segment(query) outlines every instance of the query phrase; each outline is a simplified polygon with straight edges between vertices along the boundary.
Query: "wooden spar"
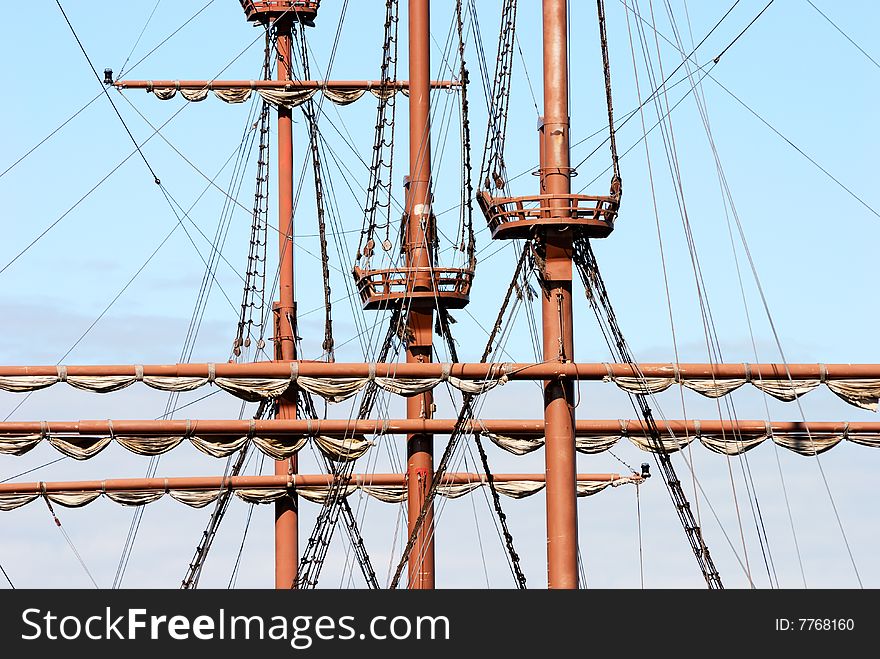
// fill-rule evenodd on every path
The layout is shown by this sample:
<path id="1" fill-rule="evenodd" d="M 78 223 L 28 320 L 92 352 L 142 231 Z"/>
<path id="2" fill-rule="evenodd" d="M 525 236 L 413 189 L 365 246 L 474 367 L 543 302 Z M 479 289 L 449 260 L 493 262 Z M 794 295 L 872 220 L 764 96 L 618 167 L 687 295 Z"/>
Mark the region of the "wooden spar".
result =
<path id="1" fill-rule="evenodd" d="M 297 474 L 288 476 L 283 475 L 263 476 L 148 478 L 93 480 L 87 481 L 30 482 L 22 483 L 0 483 L 0 494 L 24 494 L 31 493 L 159 490 L 182 490 L 251 489 L 299 486 L 314 486 L 329 485 L 334 477 L 330 474 Z M 348 484 L 381 486 L 386 485 L 405 485 L 406 474 L 379 474 L 353 474 L 348 480 Z M 607 482 L 628 478 L 640 482 L 643 478 L 636 473 L 624 476 L 614 473 L 604 473 L 590 474 L 577 474 L 577 481 Z M 444 475 L 443 484 L 462 484 L 487 481 L 485 474 L 457 472 Z M 526 473 L 522 474 L 512 473 L 508 474 L 493 474 L 493 479 L 500 483 L 515 481 L 541 482 L 545 479 L 543 474 Z"/>
<path id="2" fill-rule="evenodd" d="M 504 376 L 510 380 L 537 380 L 567 378 L 584 381 L 601 380 L 607 377 L 636 377 L 640 373 L 645 377 L 676 378 L 680 380 L 709 379 L 723 380 L 738 379 L 758 380 L 817 379 L 831 380 L 850 379 L 880 379 L 880 364 L 762 363 L 640 363 L 637 367 L 627 363 L 511 363 L 359 363 L 304 361 L 296 361 L 292 362 L 298 375 L 310 377 L 369 377 L 371 373 L 378 377 L 420 378 L 427 377 L 441 377 L 446 370 L 449 376 L 467 380 L 490 379 Z M 67 376 L 137 376 L 139 368 L 143 376 L 188 377 L 208 378 L 213 370 L 215 377 L 290 377 L 292 366 L 286 361 L 246 363 L 209 363 L 122 365 L 70 365 L 62 367 L 51 365 L 0 365 L 0 377 L 57 375 L 61 367 Z"/>
<path id="3" fill-rule="evenodd" d="M 431 419 L 356 420 L 352 419 L 317 419 L 215 420 L 207 419 L 137 420 L 22 421 L 0 422 L 0 436 L 48 433 L 80 435 L 193 436 L 264 434 L 270 436 L 301 435 L 321 435 L 333 437 L 349 437 L 353 434 L 404 434 L 421 433 L 445 435 L 453 431 L 457 419 Z M 703 420 L 659 420 L 655 423 L 662 434 L 680 436 L 702 433 L 739 433 L 751 435 L 768 432 L 855 433 L 880 433 L 880 422 L 801 421 L 727 420 L 707 419 Z M 514 436 L 540 436 L 544 434 L 544 419 L 475 419 L 464 424 L 464 432 L 482 432 Z M 641 419 L 616 419 L 596 420 L 577 420 L 575 427 L 577 436 L 598 436 L 620 434 L 641 435 L 648 430 Z"/>
<path id="4" fill-rule="evenodd" d="M 181 89 L 185 90 L 244 89 L 286 91 L 305 89 L 354 90 L 377 90 L 390 87 L 401 90 L 410 89 L 410 81 L 390 81 L 384 84 L 379 80 L 289 80 L 279 79 L 277 80 L 231 80 L 227 81 L 213 80 L 120 80 L 112 83 L 118 90 L 135 89 Z M 430 89 L 447 89 L 460 86 L 460 81 L 433 80 L 429 82 Z"/>

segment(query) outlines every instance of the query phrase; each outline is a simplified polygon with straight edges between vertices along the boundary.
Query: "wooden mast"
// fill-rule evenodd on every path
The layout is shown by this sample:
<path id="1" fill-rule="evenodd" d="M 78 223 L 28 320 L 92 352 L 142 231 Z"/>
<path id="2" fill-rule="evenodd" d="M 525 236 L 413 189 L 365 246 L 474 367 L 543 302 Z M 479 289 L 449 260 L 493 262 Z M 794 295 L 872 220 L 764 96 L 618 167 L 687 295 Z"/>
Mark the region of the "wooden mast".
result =
<path id="1" fill-rule="evenodd" d="M 434 265 L 432 241 L 434 216 L 432 212 L 430 112 L 430 0 L 410 0 L 408 21 L 410 97 L 409 108 L 409 154 L 410 168 L 406 191 L 405 208 L 407 223 L 403 237 L 406 266 L 414 280 L 411 288 L 415 290 L 432 290 L 434 280 L 429 269 Z M 407 437 L 408 530 L 411 534 L 419 517 L 433 478 L 433 435 L 425 433 L 415 433 Z M 407 327 L 406 362 L 420 364 L 432 362 L 434 305 L 414 305 L 404 300 L 404 311 L 408 308 Z M 408 561 L 408 587 L 412 589 L 433 589 L 434 582 L 433 504 L 427 510 Z M 406 407 L 408 419 L 428 419 L 432 417 L 434 403 L 431 391 L 407 399 Z"/>
<path id="2" fill-rule="evenodd" d="M 578 587 L 577 554 L 577 514 L 575 484 L 575 457 L 573 387 L 571 381 L 547 380 L 544 387 L 546 492 L 548 587 L 552 589 L 573 589 Z M 548 195 L 561 195 L 549 200 L 550 217 L 562 219 L 571 212 L 567 207 L 567 196 L 571 194 L 569 148 L 568 57 L 567 48 L 567 0 L 543 0 L 544 119 L 542 128 L 543 168 L 540 179 Z M 572 295 L 572 233 L 570 228 L 550 227 L 543 234 L 545 268 L 542 280 L 543 357 L 546 362 L 572 362 L 574 358 Z"/>
<path id="3" fill-rule="evenodd" d="M 292 113 L 290 108 L 278 105 L 278 196 L 279 256 L 279 301 L 275 308 L 274 338 L 276 360 L 286 362 L 296 359 L 294 272 L 293 251 L 293 164 Z M 298 516 L 296 493 L 275 502 L 275 589 L 287 589 L 295 587 L 298 564 Z M 276 44 L 276 75 L 278 80 L 289 80 L 292 76 L 291 65 L 292 15 L 282 15 L 274 21 Z M 279 398 L 275 415 L 279 419 L 295 419 L 297 414 L 295 390 Z M 297 472 L 297 457 L 275 462 L 274 473 L 278 476 L 287 476 Z"/>

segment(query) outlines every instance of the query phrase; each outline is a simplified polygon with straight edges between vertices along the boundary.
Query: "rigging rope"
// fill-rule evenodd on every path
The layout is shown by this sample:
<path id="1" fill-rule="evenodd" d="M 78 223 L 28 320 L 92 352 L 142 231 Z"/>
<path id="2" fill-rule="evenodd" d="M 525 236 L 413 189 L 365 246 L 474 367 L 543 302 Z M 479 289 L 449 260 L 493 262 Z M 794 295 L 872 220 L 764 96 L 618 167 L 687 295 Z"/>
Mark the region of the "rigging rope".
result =
<path id="1" fill-rule="evenodd" d="M 239 573 L 241 561 L 253 514 L 255 503 L 252 502 L 248 504 L 248 510 L 242 537 L 230 577 L 227 583 L 227 589 L 231 589 L 235 587 Z M 257 474 L 261 474 L 266 455 L 262 455 L 260 461 L 260 463 L 256 470 Z"/>
<path id="2" fill-rule="evenodd" d="M 854 46 L 880 70 L 880 63 L 875 59 L 857 43 L 833 21 L 810 0 L 806 0 L 808 4 L 809 4 L 830 24 Z"/>
<path id="3" fill-rule="evenodd" d="M 268 225 L 270 145 L 269 145 L 271 110 L 270 104 L 264 100 L 261 107 L 259 122 L 259 137 L 256 181 L 246 276 L 236 337 L 233 344 L 233 356 L 240 357 L 242 347 L 249 348 L 255 324 L 258 331 L 256 351 L 264 349 L 266 276 Z M 271 77 L 270 43 L 270 35 L 267 29 L 263 68 L 263 79 L 267 81 Z M 259 309 L 256 322 L 253 317 L 255 309 Z"/>
<path id="4" fill-rule="evenodd" d="M 160 242 L 124 285 L 116 294 L 93 321 L 68 348 L 61 357 L 57 360 L 56 364 L 61 364 L 85 338 L 108 312 L 127 290 L 135 280 L 146 268 L 153 259 L 172 236 L 178 228 L 183 228 L 181 219 L 178 214 L 176 217 L 177 222 L 162 239 Z M 30 392 L 22 398 L 4 418 L 4 420 L 8 420 L 17 410 L 29 400 L 33 392 Z M 213 178 L 191 205 L 187 211 L 183 211 L 184 215 L 188 217 L 190 212 L 201 199 L 214 182 Z M 225 162 L 214 178 L 216 179 L 223 170 L 228 164 L 232 157 Z M 77 205 L 86 198 L 84 195 L 77 203 Z M 69 213 L 74 208 L 70 208 L 65 214 Z M 31 244 L 32 245 L 40 238 L 34 240 Z M 62 219 L 64 217 L 58 219 L 55 224 Z M 113 170 L 118 169 L 122 163 Z M 41 236 L 49 230 L 47 229 Z M 129 157 L 135 153 L 132 152 Z M 190 404 L 198 401 L 192 401 Z M 24 253 L 22 251 L 19 256 Z M 86 196 L 92 192 L 90 191 Z M 173 412 L 177 410 L 170 410 Z"/>
<path id="5" fill-rule="evenodd" d="M 491 92 L 488 123 L 490 128 L 487 132 L 480 173 L 480 185 L 486 190 L 503 188 L 506 184 L 506 167 L 504 161 L 504 148 L 505 144 L 515 39 L 517 0 L 505 0 L 501 10 L 501 21 L 494 79 Z"/>
<path id="6" fill-rule="evenodd" d="M 684 227 L 694 273 L 706 344 L 710 361 L 718 361 L 719 356 L 712 351 L 717 345 L 717 337 L 710 327 L 713 323 L 694 243 L 692 239 L 676 153 L 676 147 L 671 123 L 668 91 L 663 84 L 656 87 L 658 94 L 652 94 L 658 117 L 661 117 L 659 123 L 671 176 L 675 184 L 674 188 L 675 196 Z M 649 176 L 652 186 L 652 197 L 655 207 L 654 211 L 666 287 L 667 304 L 672 332 L 674 350 L 678 362 L 678 348 L 673 318 L 670 293 L 668 285 L 662 237 L 653 186 L 653 176 L 649 166 Z M 750 585 L 754 586 L 751 573 L 734 480 L 729 458 L 728 468 L 744 555 L 746 576 Z M 644 32 L 640 26 L 638 32 L 649 80 L 655 85 L 656 78 L 653 65 L 648 55 L 649 51 Z M 665 80 L 659 49 L 659 42 L 657 50 L 659 77 Z M 632 36 L 630 33 L 630 42 L 633 53 L 634 74 L 638 75 L 635 65 L 635 50 L 632 46 Z M 639 113 L 641 117 L 643 135 L 645 132 L 643 109 L 640 104 Z M 696 517 L 698 524 L 700 515 L 699 504 L 695 486 L 695 494 L 697 504 Z M 647 139 L 645 141 L 646 158 L 650 161 Z M 685 412 L 683 391 L 680 391 L 683 413 Z M 653 2 L 649 3 L 653 19 Z M 691 472 L 695 483 L 696 475 L 692 468 Z M 685 69 L 690 80 L 690 68 Z M 629 18 L 627 14 L 627 26 L 629 31 Z M 721 411 L 719 402 L 718 411 L 720 417 Z M 713 335 L 716 341 L 712 342 Z"/>
<path id="7" fill-rule="evenodd" d="M 126 73 L 129 73 L 142 63 L 161 47 L 177 34 L 185 27 L 216 1 L 214 0 L 210 0 L 199 9 L 185 21 L 163 39 L 128 69 L 122 68 L 118 75 L 121 76 Z"/>
<path id="8" fill-rule="evenodd" d="M 357 528 L 350 508 L 346 503 L 346 486 L 354 469 L 354 460 L 334 462 L 330 460 L 329 471 L 334 476 L 300 561 L 296 588 L 314 588 L 317 584 L 318 580 L 340 512 L 347 509 L 346 518 L 350 517 L 348 528 Z M 394 338 L 398 335 L 401 316 L 399 310 L 393 310 L 385 339 L 379 353 L 378 361 L 383 363 L 387 360 Z M 378 387 L 374 381 L 370 381 L 366 387 L 359 408 L 357 418 L 362 419 L 369 418 L 377 397 Z M 310 397 L 302 396 L 304 407 L 309 405 Z M 368 584 L 375 581 L 375 573 L 371 577 L 366 574 Z M 358 543 L 352 542 L 360 558 Z M 313 409 L 305 409 L 306 414 L 313 415 Z"/>
<path id="9" fill-rule="evenodd" d="M 670 111 L 667 90 L 663 89 L 661 94 L 655 99 L 658 116 L 664 113 L 661 100 L 667 109 L 660 127 L 671 176 L 675 184 L 674 191 L 686 238 L 693 269 L 709 359 L 714 363 L 724 360 L 708 298 L 708 294 L 690 225 L 678 159 L 675 138 Z M 746 577 L 754 588 L 734 476 L 728 457 L 728 470 L 745 562 Z M 637 24 L 649 77 L 654 81 L 654 68 L 648 56 L 648 46 L 642 23 Z M 757 526 L 753 496 L 745 470 L 746 457 L 740 461 L 747 494 Z M 680 50 L 682 46 L 675 20 L 668 2 L 664 2 Z M 656 30 L 654 39 L 660 78 L 664 75 L 659 41 Z M 695 97 L 704 125 L 708 131 L 708 118 L 701 104 L 700 94 L 696 92 Z M 758 539 L 772 585 L 765 547 L 758 527 Z M 690 62 L 684 56 L 682 60 L 689 80 L 693 83 Z M 724 400 L 730 417 L 735 419 L 735 409 L 730 400 Z M 655 22 L 653 4 L 649 2 L 651 21 Z M 721 403 L 717 400 L 718 414 L 722 416 Z M 718 61 L 729 46 L 713 61 Z M 699 82 L 693 84 L 696 89 Z"/>
<path id="10" fill-rule="evenodd" d="M 0 571 L 3 575 L 6 580 L 9 584 L 11 589 L 16 589 L 16 588 L 11 579 L 4 568 L 3 567 L 1 563 L 0 565 Z"/>
<path id="11" fill-rule="evenodd" d="M 772 555 L 768 538 L 764 527 L 758 495 L 751 473 L 748 456 L 744 454 L 739 458 L 739 464 L 749 503 L 764 564 L 767 571 L 768 580 L 772 589 L 775 570 L 773 566 Z M 709 121 L 705 98 L 701 83 L 696 82 L 697 93 L 693 95 L 715 157 L 719 182 L 721 186 L 721 162 L 715 149 Z M 707 347 L 709 351 L 711 360 L 723 361 L 722 350 L 713 321 L 712 328 L 713 344 L 709 342 L 709 337 L 707 332 Z M 679 50 L 683 50 L 683 44 L 674 13 L 668 0 L 664 0 L 664 4 Z M 678 188 L 682 196 L 681 202 L 683 211 L 685 208 L 683 190 L 680 183 L 680 174 L 674 140 L 670 143 L 675 157 L 675 171 L 678 182 Z M 724 402 L 728 415 L 733 421 L 736 417 L 736 409 L 732 399 L 726 398 Z M 739 506 L 729 456 L 728 466 L 737 514 L 739 518 Z M 749 567 L 748 556 L 743 529 L 740 522 L 740 531 L 748 576 L 751 584 L 751 578 L 748 573 Z M 662 76 L 662 63 L 658 35 L 656 30 L 654 40 L 657 51 L 657 58 Z M 708 294 L 701 273 L 697 284 L 702 290 L 707 299 L 706 305 L 708 310 Z M 689 80 L 693 83 L 691 63 L 685 60 L 685 71 Z M 727 204 L 723 203 L 724 209 L 730 234 L 730 222 Z M 670 137 L 674 137 L 671 115 L 668 119 Z M 722 414 L 721 401 L 717 400 L 719 418 Z M 718 55 L 718 60 L 736 40 L 736 39 Z M 668 108 L 669 104 L 666 91 L 664 89 L 664 100 Z M 745 292 L 741 285 L 741 293 L 745 303 Z M 655 22 L 652 5 L 651 18 Z M 722 187 L 722 201 L 726 202 L 723 196 L 723 184 Z M 711 310 L 708 321 L 712 322 Z M 741 277 L 738 272 L 738 280 L 742 283 Z M 712 355 L 713 349 L 716 354 L 714 359 Z M 690 30 L 690 21 L 688 15 L 688 26 Z M 739 439 L 738 434 L 735 430 L 734 435 Z M 699 264 L 695 253 L 694 260 Z M 745 310 L 748 318 L 748 310 L 746 305 Z M 761 14 L 749 24 L 754 23 Z M 691 32 L 691 41 L 693 44 L 693 36 Z M 731 248 L 735 247 L 731 240 Z M 750 332 L 752 326 L 749 320 Z M 734 250 L 734 260 L 736 255 Z M 687 16 L 687 7 L 685 11 Z"/>
<path id="12" fill-rule="evenodd" d="M 487 64 L 478 14 L 474 0 L 468 0 L 468 9 L 471 16 L 471 31 L 474 36 L 474 45 L 477 52 L 477 61 L 484 93 L 484 98 L 489 108 L 489 102 L 492 95 L 492 90 L 490 85 Z"/>
<path id="13" fill-rule="evenodd" d="M 389 83 L 396 79 L 397 57 L 398 0 L 387 0 L 381 70 L 381 83 L 379 89 L 376 128 L 364 220 L 356 260 L 366 257 L 368 263 L 375 246 L 376 214 L 382 206 L 390 214 L 395 102 L 395 94 L 390 93 Z M 369 586 L 378 589 L 378 583 L 359 534 L 356 519 L 345 497 L 347 483 L 354 469 L 354 461 L 327 461 L 328 470 L 334 477 L 302 556 L 295 586 L 299 588 L 312 588 L 316 587 L 340 513 L 344 516 L 356 556 Z M 394 338 L 398 335 L 401 315 L 400 310 L 393 310 L 378 361 L 383 362 L 387 360 Z M 372 380 L 363 393 L 357 418 L 369 418 L 377 397 L 378 387 Z M 304 394 L 298 401 L 309 415 L 314 414 L 314 406 L 306 392 L 299 392 Z M 386 237 L 381 246 L 388 252 L 392 246 L 388 236 L 390 229 L 390 216 L 386 215 Z M 386 141 L 385 130 L 389 126 L 392 136 Z"/>
<path id="14" fill-rule="evenodd" d="M 131 132 L 113 100 L 110 96 L 106 86 L 104 86 L 104 93 L 107 98 L 129 137 L 153 178 L 156 185 L 160 185 L 160 179 L 149 162 L 141 149 L 141 145 L 137 141 Z M 62 6 L 59 0 L 56 0 L 56 4 L 69 28 L 76 42 L 87 61 L 95 77 L 102 86 L 104 85 L 103 80 L 94 66 L 86 50 Z"/>
<path id="15" fill-rule="evenodd" d="M 519 589 L 526 589 L 526 579 L 521 567 L 519 556 L 515 549 L 513 540 L 495 483 L 479 433 L 473 433 L 473 439 L 478 450 L 484 472 L 491 492 L 494 510 L 502 527 L 503 538 L 510 562 Z M 501 324 L 511 298 L 515 291 L 518 291 L 518 280 L 521 273 L 531 246 L 530 241 L 526 243 L 498 315 L 496 322 L 489 337 L 482 361 L 485 361 L 492 350 L 492 346 L 501 328 Z M 438 318 L 442 334 L 446 340 L 451 360 L 454 364 L 459 362 L 456 346 L 451 331 L 448 312 L 441 308 Z M 467 406 L 470 417 L 475 416 L 469 399 L 462 404 Z"/>
<path id="16" fill-rule="evenodd" d="M 379 586 L 377 578 L 359 528 L 357 520 L 344 494 L 345 489 L 341 486 L 342 498 L 337 502 L 338 513 L 342 514 L 344 525 L 349 535 L 349 539 L 359 565 L 369 588 L 378 590 Z M 309 418 L 314 419 L 318 418 L 310 392 L 301 391 L 301 411 Z M 324 467 L 327 473 L 335 473 L 338 469 L 330 458 L 322 453 Z M 316 561 L 312 565 L 318 564 L 317 571 L 314 576 L 315 585 L 326 553 L 326 549 L 320 559 L 320 564 Z M 334 519 L 331 526 L 331 533 L 336 524 L 336 519 Z M 325 545 L 328 549 L 330 537 Z"/>
<path id="17" fill-rule="evenodd" d="M 387 0 L 384 30 L 381 70 L 374 138 L 363 224 L 356 257 L 358 263 L 363 256 L 368 267 L 375 249 L 377 229 L 384 228 L 385 236 L 381 244 L 384 251 L 389 252 L 392 246 L 390 239 L 392 184 L 396 104 L 396 94 L 387 85 L 397 79 L 397 69 L 399 6 L 398 0 Z M 385 215 L 381 227 L 377 219 L 380 210 Z"/>
<path id="18" fill-rule="evenodd" d="M 38 142 L 31 147 L 15 161 L 0 173 L 0 179 L 34 152 L 86 109 L 90 106 L 104 94 L 104 91 L 102 90 L 49 133 Z"/>
<path id="19" fill-rule="evenodd" d="M 196 589 L 208 554 L 215 538 L 221 522 L 225 514 L 233 494 L 232 490 L 227 489 L 222 492 L 218 498 L 200 542 L 197 546 L 194 556 L 181 583 L 180 589 Z M 224 476 L 234 477 L 239 475 L 247 457 L 250 444 L 246 444 L 239 452 L 235 462 L 230 469 L 228 467 Z M 259 415 L 254 418 L 261 418 Z"/>
<path id="20" fill-rule="evenodd" d="M 5 483 L 13 480 L 25 475 L 41 469 L 61 461 L 68 458 L 68 456 L 63 456 L 24 471 L 0 480 L 0 483 Z"/>
<path id="21" fill-rule="evenodd" d="M 60 520 L 56 514 L 50 500 L 45 492 L 45 488 L 43 488 L 43 498 L 53 519 L 55 524 L 63 536 L 66 542 L 80 565 L 84 570 L 95 588 L 99 590 L 99 587 L 85 562 L 75 546 L 72 540 L 62 525 Z"/>
<path id="22" fill-rule="evenodd" d="M 663 80 L 644 101 L 639 107 L 625 115 L 616 127 L 617 131 L 621 128 L 633 118 L 641 107 L 652 100 L 663 89 L 667 89 L 667 84 L 683 65 L 683 63 L 678 66 L 667 76 Z M 735 2 L 715 24 L 703 38 L 691 51 L 686 58 L 690 59 L 695 52 L 700 48 L 731 13 L 741 0 L 735 0 Z M 603 142 L 592 151 L 575 166 L 575 170 L 585 162 L 610 138 L 606 138 Z M 625 0 L 619 0 L 625 7 L 629 8 Z M 708 62 L 699 68 L 704 68 L 710 64 Z M 639 16 L 640 20 L 644 20 Z"/>
<path id="23" fill-rule="evenodd" d="M 146 138 L 141 142 L 135 144 L 135 149 L 130 152 L 73 204 L 43 230 L 23 248 L 10 259 L 0 270 L 0 275 L 17 261 L 63 220 L 93 193 L 129 160 L 137 154 L 142 154 L 142 148 L 166 126 L 180 114 L 190 104 L 184 104 L 167 119 Z M 260 37 L 257 37 L 224 66 L 214 79 L 241 57 Z M 99 77 L 99 81 L 103 88 L 103 80 Z M 167 191 L 163 190 L 163 194 L 168 198 Z M 211 0 L 204 8 L 211 4 L 215 0 Z M 105 94 L 106 90 L 102 89 L 101 95 Z"/>
<path id="24" fill-rule="evenodd" d="M 605 332 L 604 323 L 610 332 L 609 343 L 618 361 L 632 365 L 641 382 L 643 391 L 633 395 L 639 407 L 646 426 L 648 439 L 655 448 L 654 456 L 664 474 L 664 479 L 678 515 L 709 589 L 723 589 L 721 578 L 711 558 L 700 527 L 694 517 L 683 489 L 672 464 L 670 455 L 664 450 L 661 435 L 647 401 L 648 391 L 645 381 L 618 324 L 589 241 L 586 237 L 579 237 L 574 242 L 573 259 L 581 278 L 590 303 Z"/>
<path id="25" fill-rule="evenodd" d="M 459 441 L 464 434 L 463 428 L 473 417 L 472 401 L 478 394 L 463 394 L 461 408 L 444 452 L 434 473 L 430 488 L 426 495 L 418 516 L 414 524 L 390 585 L 391 590 L 396 588 L 423 526 L 427 514 L 431 507 Z M 495 339 L 501 329 L 505 312 L 512 295 L 517 288 L 517 282 L 531 244 L 527 242 L 494 325 L 479 363 L 485 363 L 492 352 Z M 501 509 L 492 477 L 484 458 L 484 467 L 496 504 L 496 511 L 503 526 L 506 548 L 510 556 L 513 570 L 519 588 L 525 588 L 526 581 L 519 564 L 519 558 L 513 546 L 513 540 L 506 523 L 506 517 Z M 481 458 L 486 457 L 478 440 L 477 444 L 480 448 Z M 450 350 L 454 351 L 454 344 L 450 338 Z"/>
<path id="26" fill-rule="evenodd" d="M 346 262 L 350 257 L 350 252 L 344 236 L 349 233 L 359 233 L 360 229 L 345 230 L 334 184 L 333 176 L 328 173 L 327 180 L 328 202 L 330 236 L 337 256 L 340 262 Z M 361 308 L 359 296 L 356 290 L 354 279 L 344 275 L 342 279 L 344 288 L 349 295 L 333 302 L 347 302 L 351 311 L 351 317 L 357 332 L 356 338 L 359 342 L 364 356 L 368 353 L 369 348 L 363 336 L 366 331 L 365 311 Z M 319 134 L 324 162 L 333 162 L 339 169 L 339 162 L 336 155 L 328 144 L 323 134 Z M 357 196 L 353 191 L 350 183 L 344 174 L 342 180 L 352 193 L 352 197 L 357 201 Z M 328 117 L 324 115 L 324 120 L 332 124 Z M 335 348 L 343 346 L 348 342 L 344 342 Z"/>
<path id="27" fill-rule="evenodd" d="M 319 134 L 317 122 L 318 112 L 314 100 L 310 98 L 302 106 L 308 129 L 310 151 L 313 170 L 317 218 L 318 222 L 325 316 L 324 337 L 322 348 L 328 362 L 334 362 L 334 344 L 332 320 L 332 308 L 328 250 L 326 234 L 323 175 L 323 168 L 319 146 Z M 302 72 L 306 80 L 310 78 L 309 61 L 304 28 L 297 30 L 294 23 L 294 35 L 300 48 Z"/>
<path id="28" fill-rule="evenodd" d="M 468 258 L 468 268 L 474 270 L 476 266 L 475 244 L 475 235 L 473 227 L 473 192 L 471 150 L 471 143 L 468 94 L 469 74 L 465 59 L 465 44 L 462 11 L 462 0 L 456 0 L 456 27 L 458 39 L 460 66 L 461 98 L 462 156 L 462 195 L 461 199 L 462 215 L 462 229 L 458 243 L 459 250 L 466 253 Z"/>
<path id="29" fill-rule="evenodd" d="M 193 589 L 197 588 L 204 564 L 222 520 L 234 493 L 230 488 L 222 491 L 217 500 L 207 526 L 203 533 L 201 541 L 196 549 L 193 559 L 190 563 L 185 576 L 181 583 L 180 589 Z M 235 462 L 230 469 L 227 462 L 227 470 L 223 477 L 234 477 L 240 474 L 245 464 L 251 444 L 248 442 L 239 452 Z M 258 419 L 266 418 L 268 406 L 264 400 L 259 406 L 253 418 Z"/>
<path id="30" fill-rule="evenodd" d="M 157 0 L 137 38 L 131 48 L 123 63 L 117 70 L 123 72 L 135 50 L 139 44 L 144 34 L 157 10 L 161 0 Z"/>
<path id="31" fill-rule="evenodd" d="M 36 150 L 40 146 L 53 136 L 61 129 L 104 94 L 103 90 L 94 97 L 30 149 L 4 171 L 0 173 L 0 177 L 4 176 L 5 174 Z M 166 37 L 128 70 L 122 67 L 117 77 L 135 68 L 169 40 L 194 19 L 216 0 L 209 0 L 206 4 L 187 20 Z"/>
<path id="32" fill-rule="evenodd" d="M 715 78 L 711 75 L 708 77 L 781 138 L 874 214 L 880 217 L 879 213 L 870 206 L 823 167 L 787 138 L 743 101 Z M 786 363 L 784 354 L 754 262 L 734 205 L 731 202 L 731 210 L 737 225 L 741 241 L 756 283 L 776 344 L 785 365 Z M 861 579 L 844 529 L 820 461 L 817 455 L 817 463 L 851 562 L 858 581 L 861 586 Z M 621 0 L 637 17 L 641 21 L 647 25 L 660 37 L 684 54 L 681 49 L 646 20 L 635 10 L 626 5 L 625 0 Z M 720 175 L 723 188 L 728 200 L 733 201 L 722 169 Z M 789 503 L 783 477 L 783 490 L 788 507 Z M 796 550 L 798 545 L 793 523 L 792 528 Z M 692 53 L 684 57 L 683 62 L 691 60 Z M 769 7 L 769 3 L 761 10 L 759 17 Z M 799 402 L 797 403 L 803 419 L 805 418 Z M 801 573 L 805 584 L 806 580 L 801 565 Z M 745 30 L 739 33 L 734 41 L 740 38 Z M 747 28 L 754 24 L 755 18 L 748 24 Z M 717 63 L 720 56 L 713 61 Z M 790 522 L 791 515 L 789 506 Z"/>
<path id="33" fill-rule="evenodd" d="M 209 296 L 216 279 L 215 271 L 222 256 L 222 250 L 229 228 L 232 216 L 232 206 L 230 202 L 241 183 L 244 173 L 244 164 L 253 145 L 253 116 L 250 116 L 242 137 L 241 142 L 237 148 L 237 158 L 230 182 L 230 192 L 224 195 L 224 203 L 215 233 L 208 262 L 202 258 L 205 269 L 178 362 L 185 363 L 191 358 L 206 309 Z M 114 579 L 113 588 L 120 587 L 130 560 L 145 508 L 139 506 L 134 514 Z M 170 418 L 179 398 L 180 393 L 171 393 L 168 398 L 163 418 Z M 161 190 L 176 216 L 179 226 L 183 227 L 182 221 L 176 210 L 175 205 L 188 215 L 170 195 L 164 187 L 160 185 Z M 146 474 L 147 479 L 154 477 L 157 471 L 160 456 L 152 456 Z M 209 189 L 215 182 L 211 180 L 205 190 Z"/>
<path id="34" fill-rule="evenodd" d="M 611 78 L 606 29 L 604 0 L 597 0 L 600 37 L 607 107 L 609 126 L 609 135 L 613 173 L 611 186 L 612 196 L 616 196 L 618 201 L 622 192 L 622 180 L 620 175 L 618 151 L 617 150 L 611 86 Z"/>

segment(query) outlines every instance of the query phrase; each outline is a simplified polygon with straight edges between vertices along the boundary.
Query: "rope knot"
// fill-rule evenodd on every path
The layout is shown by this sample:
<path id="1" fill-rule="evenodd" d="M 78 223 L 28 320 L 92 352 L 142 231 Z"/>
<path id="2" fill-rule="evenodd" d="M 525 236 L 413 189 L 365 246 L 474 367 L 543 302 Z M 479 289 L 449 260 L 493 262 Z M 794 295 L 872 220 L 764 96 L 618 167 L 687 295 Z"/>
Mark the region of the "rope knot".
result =
<path id="1" fill-rule="evenodd" d="M 451 373 L 451 363 L 443 363 L 441 367 L 441 375 L 440 377 L 441 381 L 447 381 Z"/>

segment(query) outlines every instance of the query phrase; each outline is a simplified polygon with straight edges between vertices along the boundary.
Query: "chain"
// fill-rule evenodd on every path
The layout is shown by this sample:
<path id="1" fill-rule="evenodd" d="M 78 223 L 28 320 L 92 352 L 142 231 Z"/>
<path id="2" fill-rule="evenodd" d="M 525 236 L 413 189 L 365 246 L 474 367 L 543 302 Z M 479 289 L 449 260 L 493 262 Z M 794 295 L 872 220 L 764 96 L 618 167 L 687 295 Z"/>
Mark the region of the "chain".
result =
<path id="1" fill-rule="evenodd" d="M 501 23 L 494 79 L 489 110 L 488 124 L 490 128 L 487 132 L 480 175 L 480 185 L 487 190 L 493 188 L 500 189 L 506 185 L 506 170 L 503 154 L 505 144 L 515 39 L 517 2 L 513 0 L 505 0 L 501 12 Z"/>
<path id="2" fill-rule="evenodd" d="M 603 314 L 612 335 L 613 343 L 609 341 L 616 358 L 622 362 L 630 364 L 640 381 L 642 392 L 634 394 L 646 426 L 649 440 L 654 448 L 654 456 L 663 472 L 666 485 L 702 573 L 710 589 L 723 589 L 721 578 L 711 558 L 701 530 L 694 517 L 683 489 L 672 464 L 670 456 L 663 446 L 661 435 L 648 403 L 649 390 L 645 379 L 633 357 L 619 326 L 611 304 L 589 240 L 583 236 L 575 240 L 573 258 L 584 285 L 589 301 L 601 324 Z"/>

